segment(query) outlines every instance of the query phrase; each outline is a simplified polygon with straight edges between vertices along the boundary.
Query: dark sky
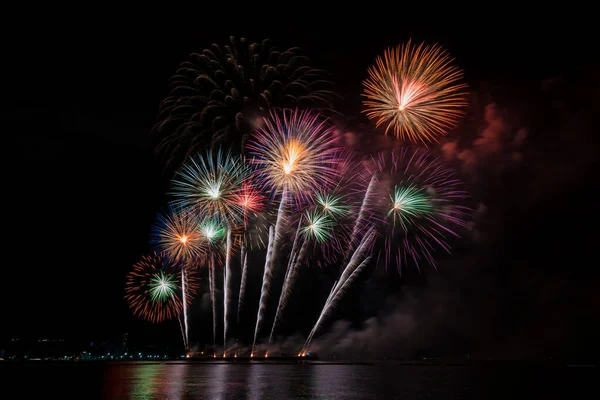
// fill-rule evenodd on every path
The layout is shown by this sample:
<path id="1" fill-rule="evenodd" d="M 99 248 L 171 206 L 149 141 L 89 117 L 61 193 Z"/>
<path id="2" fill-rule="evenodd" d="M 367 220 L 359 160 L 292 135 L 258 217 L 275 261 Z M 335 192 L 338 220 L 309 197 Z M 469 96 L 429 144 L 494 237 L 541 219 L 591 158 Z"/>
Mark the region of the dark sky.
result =
<path id="1" fill-rule="evenodd" d="M 243 22 L 152 23 L 142 18 L 96 21 L 82 19 L 24 21 L 3 51 L 1 124 L 5 139 L 4 228 L 4 281 L 0 311 L 3 339 L 15 335 L 63 335 L 88 338 L 107 337 L 126 331 L 139 338 L 141 332 L 161 343 L 161 334 L 177 342 L 177 326 L 150 327 L 132 317 L 122 298 L 126 272 L 147 250 L 149 228 L 164 200 L 165 186 L 147 136 L 157 115 L 159 101 L 167 94 L 167 79 L 190 52 L 200 51 L 212 43 L 224 44 L 232 34 L 258 41 L 269 36 L 279 48 L 302 46 L 314 66 L 328 70 L 345 102 L 340 106 L 347 115 L 359 115 L 361 83 L 368 67 L 385 48 L 411 38 L 440 43 L 455 56 L 473 93 L 468 116 L 437 150 L 462 173 L 479 211 L 473 235 L 442 263 L 441 272 L 407 282 L 391 291 L 381 278 L 365 279 L 349 301 L 356 313 L 343 306 L 340 313 L 358 320 L 374 317 L 351 332 L 337 324 L 329 337 L 343 349 L 367 348 L 375 355 L 378 351 L 460 353 L 464 349 L 486 357 L 559 356 L 582 357 L 598 353 L 600 295 L 594 242 L 597 195 L 595 131 L 598 100 L 598 57 L 592 45 L 592 28 L 584 19 L 567 28 L 563 15 L 514 16 L 500 14 L 445 20 L 351 20 L 322 17 Z M 387 345 L 372 348 L 374 341 Z M 388 299 L 380 293 L 392 291 Z"/>

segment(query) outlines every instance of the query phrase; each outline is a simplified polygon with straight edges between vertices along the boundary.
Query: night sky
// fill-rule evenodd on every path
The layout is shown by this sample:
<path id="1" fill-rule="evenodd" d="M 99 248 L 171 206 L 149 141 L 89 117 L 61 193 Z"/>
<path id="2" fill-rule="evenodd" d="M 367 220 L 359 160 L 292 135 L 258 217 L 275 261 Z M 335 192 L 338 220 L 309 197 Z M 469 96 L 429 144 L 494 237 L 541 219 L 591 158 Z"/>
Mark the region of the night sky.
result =
<path id="1" fill-rule="evenodd" d="M 4 135 L 4 248 L 0 320 L 2 338 L 60 336 L 98 340 L 129 332 L 131 340 L 148 340 L 165 345 L 180 345 L 177 324 L 149 325 L 133 317 L 123 298 L 125 277 L 134 262 L 147 252 L 149 229 L 165 199 L 166 183 L 151 147 L 150 129 L 156 120 L 159 102 L 167 95 L 167 80 L 189 53 L 202 50 L 212 43 L 225 44 L 231 34 L 257 42 L 269 36 L 279 48 L 302 47 L 314 67 L 328 70 L 343 100 L 338 108 L 358 126 L 371 126 L 360 110 L 361 83 L 368 67 L 385 48 L 412 39 L 443 44 L 463 70 L 471 93 L 469 111 L 458 127 L 433 149 L 462 175 L 476 210 L 473 231 L 439 262 L 440 271 L 386 280 L 381 270 L 363 278 L 336 318 L 348 320 L 331 326 L 322 343 L 335 343 L 339 352 L 363 355 L 465 354 L 496 358 L 549 357 L 592 358 L 598 355 L 600 296 L 595 242 L 598 202 L 597 149 L 594 138 L 597 131 L 599 67 L 591 26 L 584 20 L 567 29 L 559 15 L 517 18 L 499 15 L 439 22 L 342 21 L 324 23 L 326 19 L 278 22 L 183 23 L 171 26 L 131 20 L 25 22 L 3 51 L 1 127 Z M 370 132 L 359 137 L 365 148 L 382 143 L 380 132 Z"/>

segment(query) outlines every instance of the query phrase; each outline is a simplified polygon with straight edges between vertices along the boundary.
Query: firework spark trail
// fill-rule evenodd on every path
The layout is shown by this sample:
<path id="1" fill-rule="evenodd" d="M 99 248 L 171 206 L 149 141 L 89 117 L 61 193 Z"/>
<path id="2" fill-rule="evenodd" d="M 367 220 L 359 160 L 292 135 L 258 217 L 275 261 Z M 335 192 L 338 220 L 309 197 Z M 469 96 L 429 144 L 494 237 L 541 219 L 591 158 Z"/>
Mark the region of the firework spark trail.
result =
<path id="1" fill-rule="evenodd" d="M 186 290 L 186 270 L 184 267 L 181 272 L 182 288 L 182 297 L 183 311 L 185 331 L 185 344 L 186 354 L 188 350 L 188 320 L 187 313 Z"/>
<path id="2" fill-rule="evenodd" d="M 305 350 L 308 343 L 311 339 L 314 334 L 314 332 L 322 319 L 325 313 L 329 306 L 331 300 L 336 294 L 343 285 L 346 280 L 351 273 L 358 262 L 358 257 L 362 252 L 363 247 L 366 243 L 365 241 L 368 235 L 365 235 L 362 240 L 360 244 L 353 253 L 352 257 L 344 269 L 342 274 L 338 280 L 334 284 L 318 318 L 306 341 L 301 354 Z"/>
<path id="3" fill-rule="evenodd" d="M 313 335 L 316 328 L 320 322 L 323 317 L 323 314 L 328 305 L 331 298 L 335 292 L 335 290 L 337 286 L 338 281 L 336 280 L 333 285 L 329 295 L 328 296 L 321 312 L 317 321 L 311 330 L 303 347 L 298 355 L 300 356 L 304 354 L 305 354 L 306 346 L 308 342 Z"/>
<path id="4" fill-rule="evenodd" d="M 267 286 L 270 285 L 270 276 L 268 275 L 270 271 L 267 267 L 271 262 L 273 250 L 275 231 L 272 225 L 269 228 L 269 237 L 266 257 L 265 264 L 265 268 L 263 276 L 263 284 L 261 289 L 260 304 L 258 312 L 252 349 L 251 356 L 253 355 L 254 350 L 260 326 L 266 306 L 263 306 L 264 294 L 267 289 Z"/>
<path id="5" fill-rule="evenodd" d="M 331 314 L 340 300 L 347 291 L 348 289 L 366 266 L 368 265 L 373 255 L 368 255 L 361 263 L 351 274 L 338 290 L 334 293 L 321 316 L 315 325 L 304 347 L 304 351 L 307 351 L 310 344 L 314 335 L 318 330 L 322 322 L 328 318 Z"/>
<path id="6" fill-rule="evenodd" d="M 227 229 L 226 240 L 226 255 L 224 273 L 224 341 L 224 348 L 227 348 L 227 339 L 229 331 L 228 321 L 229 317 L 230 304 L 233 281 L 231 277 L 231 264 L 232 248 L 231 250 L 232 242 L 232 234 L 231 229 Z"/>
<path id="7" fill-rule="evenodd" d="M 285 279 L 286 281 L 289 274 L 290 268 L 291 267 L 296 255 L 296 250 L 301 231 L 302 222 L 302 218 L 301 218 L 298 224 L 298 225 L 294 238 L 294 240 L 290 254 L 286 271 Z"/>
<path id="8" fill-rule="evenodd" d="M 377 181 L 377 175 L 373 174 L 371 178 L 363 199 L 359 212 L 358 216 L 354 224 L 353 228 L 349 242 L 349 246 L 343 261 L 342 265 L 346 264 L 352 253 L 353 245 L 356 242 L 360 227 L 365 217 L 366 210 L 369 205 L 369 198 L 372 192 Z"/>
<path id="9" fill-rule="evenodd" d="M 279 301 L 275 317 L 269 338 L 269 346 L 272 341 L 274 333 L 279 324 L 294 286 L 295 281 L 298 275 L 299 267 L 300 267 L 307 252 L 309 240 L 305 238 L 298 255 L 294 257 L 293 262 L 288 268 Z"/>
<path id="10" fill-rule="evenodd" d="M 284 282 L 288 281 L 287 280 L 292 266 L 295 261 L 297 253 L 296 251 L 301 232 L 302 222 L 302 218 L 301 218 L 298 224 L 298 225 L 294 238 L 294 240 L 291 251 L 290 250 L 290 255 L 286 269 L 286 273 L 285 275 Z"/>
<path id="11" fill-rule="evenodd" d="M 350 260 L 344 269 L 340 277 L 337 282 L 338 283 L 335 289 L 336 293 L 342 285 L 343 286 L 345 282 L 354 270 L 359 261 L 361 255 L 366 247 L 370 245 L 375 235 L 375 231 L 371 227 L 368 232 L 363 237 L 359 245 L 354 252 Z"/>
<path id="12" fill-rule="evenodd" d="M 217 321 L 216 310 L 215 287 L 215 264 L 214 255 L 211 254 L 209 265 L 209 287 L 212 306 L 213 326 L 213 350 L 216 354 L 216 339 Z"/>
<path id="13" fill-rule="evenodd" d="M 188 344 L 186 340 L 184 328 L 183 326 L 180 318 L 177 318 L 181 330 L 183 342 L 184 342 L 184 346 L 187 352 L 188 346 Z M 175 297 L 172 293 L 171 296 L 171 297 L 173 301 L 176 301 Z"/>
<path id="14" fill-rule="evenodd" d="M 360 260 L 360 257 L 370 245 L 375 237 L 375 231 L 371 228 L 361 241 L 361 242 L 353 254 L 349 262 L 346 266 L 341 276 L 334 287 L 327 300 L 318 319 L 310 333 L 302 350 L 306 350 L 314 334 L 318 328 L 322 320 L 328 316 L 335 307 L 335 306 L 355 278 L 355 272 L 363 269 L 371 258 L 371 256 L 369 256 L 359 264 Z"/>
<path id="15" fill-rule="evenodd" d="M 182 339 L 184 343 L 184 346 L 187 350 L 188 346 L 188 345 L 186 341 L 184 329 L 180 318 L 177 318 L 177 320 L 178 320 L 182 335 Z"/>
<path id="16" fill-rule="evenodd" d="M 281 303 L 281 297 L 285 290 L 289 275 L 296 258 L 296 250 L 299 238 L 300 238 L 302 222 L 302 218 L 300 218 L 297 229 L 295 235 L 294 240 L 290 254 L 287 267 L 286 268 L 286 272 L 284 280 L 284 286 L 280 295 L 279 303 Z M 271 340 L 274 329 L 275 324 L 278 317 L 280 305 L 278 303 L 278 307 L 269 340 L 269 346 L 271 341 Z"/>
<path id="17" fill-rule="evenodd" d="M 247 277 L 247 260 L 246 249 L 244 241 L 242 241 L 240 253 L 241 257 L 240 257 L 242 265 L 242 273 L 241 277 L 239 295 L 237 317 L 237 325 L 239 326 L 240 322 L 241 314 L 243 307 L 244 298 L 246 289 Z"/>

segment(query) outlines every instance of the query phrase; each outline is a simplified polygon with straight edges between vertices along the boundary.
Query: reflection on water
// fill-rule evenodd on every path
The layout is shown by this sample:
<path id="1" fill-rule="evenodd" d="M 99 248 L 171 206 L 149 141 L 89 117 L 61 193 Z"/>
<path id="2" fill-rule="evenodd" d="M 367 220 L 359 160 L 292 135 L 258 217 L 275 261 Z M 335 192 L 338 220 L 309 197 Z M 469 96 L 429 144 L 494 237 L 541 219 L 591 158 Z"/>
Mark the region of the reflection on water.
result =
<path id="1" fill-rule="evenodd" d="M 0 369 L 1 393 L 19 393 L 15 398 L 41 399 L 50 397 L 88 399 L 268 399 L 347 399 L 503 399 L 519 397 L 548 398 L 578 398 L 575 392 L 598 391 L 597 387 L 589 385 L 587 377 L 591 372 L 562 367 L 524 366 L 481 367 L 459 366 L 417 366 L 397 364 L 355 365 L 340 365 L 316 363 L 285 364 L 252 362 L 238 364 L 223 362 L 190 363 L 182 362 L 138 362 L 115 364 L 36 364 L 12 365 Z"/>

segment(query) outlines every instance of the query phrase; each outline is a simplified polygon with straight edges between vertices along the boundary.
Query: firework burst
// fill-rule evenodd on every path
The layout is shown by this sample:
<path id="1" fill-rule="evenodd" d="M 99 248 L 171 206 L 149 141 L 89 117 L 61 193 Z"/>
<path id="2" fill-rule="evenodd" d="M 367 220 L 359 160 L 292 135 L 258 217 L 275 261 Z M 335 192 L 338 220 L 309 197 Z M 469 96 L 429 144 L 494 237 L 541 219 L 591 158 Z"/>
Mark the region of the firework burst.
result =
<path id="1" fill-rule="evenodd" d="M 305 224 L 300 229 L 300 233 L 306 236 L 309 240 L 313 240 L 317 243 L 322 244 L 329 240 L 331 236 L 334 224 L 330 216 L 326 214 L 313 209 L 305 212 L 304 217 Z"/>
<path id="2" fill-rule="evenodd" d="M 195 214 L 191 213 L 187 210 L 177 207 L 171 206 L 165 211 L 158 214 L 156 223 L 152 228 L 150 242 L 159 252 L 164 252 L 173 259 L 179 261 L 184 261 L 187 266 L 197 265 L 204 256 L 206 251 L 206 242 L 199 228 L 199 222 Z"/>
<path id="3" fill-rule="evenodd" d="M 197 213 L 203 213 L 215 216 L 232 225 L 242 222 L 242 217 L 244 213 L 244 207 L 240 202 L 240 191 L 247 177 L 248 171 L 247 165 L 239 156 L 235 156 L 230 152 L 224 154 L 220 151 L 214 151 L 208 150 L 205 155 L 199 154 L 189 159 L 177 173 L 172 182 L 171 194 L 173 197 L 172 204 L 189 209 Z"/>
<path id="4" fill-rule="evenodd" d="M 164 254 L 155 252 L 143 257 L 133 265 L 133 269 L 126 277 L 126 299 L 135 316 L 142 318 L 155 323 L 176 318 L 180 315 L 183 309 L 182 299 L 181 282 L 182 265 Z M 187 275 L 186 290 L 186 295 L 189 299 L 193 298 L 198 287 L 196 274 L 192 272 Z"/>
<path id="5" fill-rule="evenodd" d="M 364 82 L 364 111 L 370 119 L 376 119 L 376 127 L 386 123 L 386 135 L 391 129 L 397 138 L 425 144 L 438 141 L 438 136 L 447 134 L 449 129 L 455 127 L 465 111 L 467 104 L 467 85 L 462 83 L 463 73 L 461 69 L 453 65 L 453 60 L 444 48 L 436 44 L 428 45 L 423 43 L 415 47 L 409 40 L 406 44 L 385 50 L 383 57 L 378 57 L 375 64 L 368 69 L 368 77 Z"/>
<path id="6" fill-rule="evenodd" d="M 170 165 L 176 167 L 190 155 L 208 146 L 221 143 L 242 149 L 255 120 L 263 116 L 267 110 L 273 107 L 309 107 L 329 112 L 334 110 L 334 101 L 338 96 L 332 91 L 333 83 L 327 80 L 327 72 L 312 67 L 301 49 L 296 47 L 281 51 L 267 39 L 259 43 L 251 43 L 242 37 L 239 41 L 231 36 L 229 45 L 222 46 L 215 44 L 199 53 L 192 53 L 170 79 L 168 96 L 160 103 L 158 121 L 152 130 L 159 138 L 157 152 L 165 156 Z"/>
<path id="7" fill-rule="evenodd" d="M 233 192 L 232 197 L 232 203 L 241 208 L 244 218 L 244 224 L 247 225 L 247 220 L 248 216 L 255 215 L 265 208 L 265 197 L 258 188 L 258 187 L 249 180 L 244 180 L 240 185 L 238 189 Z"/>
<path id="8" fill-rule="evenodd" d="M 284 191 L 297 198 L 306 199 L 311 197 L 315 190 L 334 186 L 339 175 L 337 165 L 340 148 L 336 146 L 337 140 L 334 127 L 317 113 L 306 110 L 302 111 L 296 110 L 271 111 L 270 118 L 264 118 L 264 126 L 256 130 L 253 138 L 247 146 L 251 157 L 248 161 L 256 167 L 256 174 L 259 180 L 273 193 L 277 191 Z"/>
<path id="9" fill-rule="evenodd" d="M 455 171 L 443 165 L 441 161 L 425 151 L 404 148 L 388 153 L 380 153 L 376 160 L 376 169 L 373 173 L 377 180 L 376 206 L 380 213 L 385 240 L 386 265 L 393 261 L 400 270 L 401 265 L 411 262 L 418 267 L 424 261 L 435 267 L 434 253 L 440 249 L 450 253 L 449 237 L 459 237 L 459 229 L 467 228 L 467 219 L 470 214 L 470 209 L 462 205 L 467 194 L 462 188 L 462 183 L 455 175 Z"/>

